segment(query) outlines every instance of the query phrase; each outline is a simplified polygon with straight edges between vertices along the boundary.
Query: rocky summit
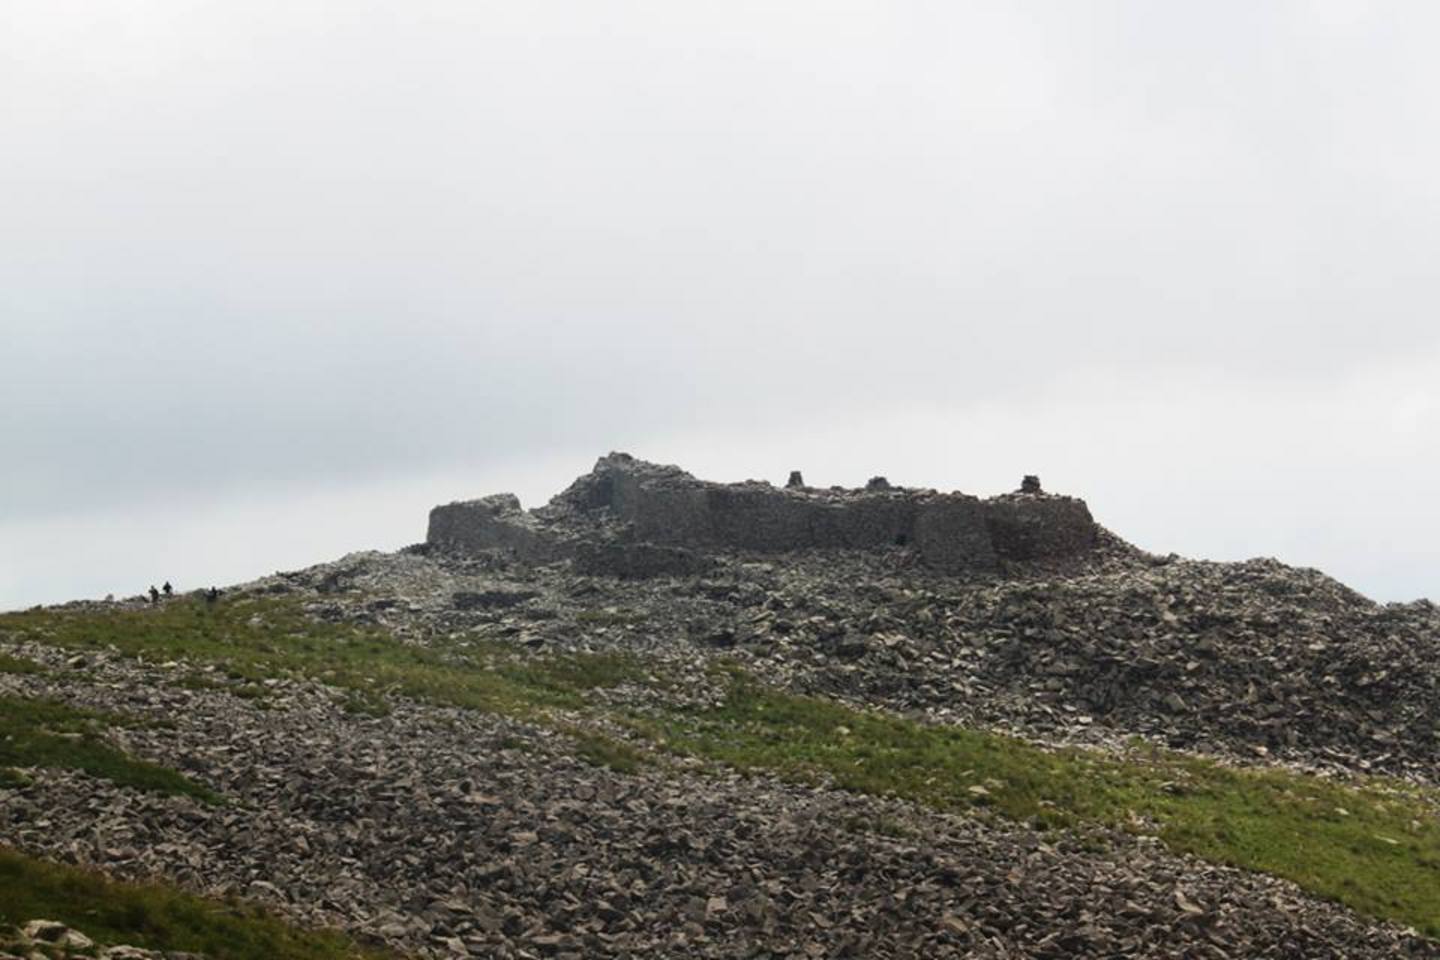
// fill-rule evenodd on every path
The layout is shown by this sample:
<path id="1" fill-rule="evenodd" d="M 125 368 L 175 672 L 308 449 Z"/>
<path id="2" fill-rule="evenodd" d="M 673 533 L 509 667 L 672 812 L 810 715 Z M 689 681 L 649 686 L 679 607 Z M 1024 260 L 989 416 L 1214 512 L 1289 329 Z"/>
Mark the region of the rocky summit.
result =
<path id="1" fill-rule="evenodd" d="M 1349 958 L 1440 957 L 1440 611 L 1428 602 L 1378 605 L 1320 573 L 1267 560 L 1217 563 L 1142 552 L 1095 522 L 1082 499 L 1045 492 L 1037 476 L 993 498 L 901 486 L 877 476 L 858 488 L 811 488 L 797 469 L 784 484 L 704 482 L 679 469 L 612 453 L 545 505 L 528 511 L 509 493 L 435 507 L 424 543 L 393 553 L 362 553 L 206 594 L 66 605 L 0 615 L 0 925 L 0 956 L 100 956 Z"/>

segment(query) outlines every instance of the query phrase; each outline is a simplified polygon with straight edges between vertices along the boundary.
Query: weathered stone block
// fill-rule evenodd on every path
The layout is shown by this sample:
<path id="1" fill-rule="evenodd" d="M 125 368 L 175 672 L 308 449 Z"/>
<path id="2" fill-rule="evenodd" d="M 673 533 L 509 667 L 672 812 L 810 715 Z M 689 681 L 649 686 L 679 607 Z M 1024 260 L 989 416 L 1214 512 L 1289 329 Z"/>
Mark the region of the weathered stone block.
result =
<path id="1" fill-rule="evenodd" d="M 986 500 L 986 523 L 997 555 L 1006 560 L 1024 561 L 1073 555 L 1095 547 L 1098 536 L 1097 527 L 1085 503 L 1077 498 L 1048 495 L 1007 495 Z"/>
<path id="2" fill-rule="evenodd" d="M 559 553 L 557 539 L 543 528 L 534 517 L 521 509 L 519 499 L 507 493 L 436 507 L 430 512 L 427 543 L 472 550 L 503 550 L 525 560 L 542 561 L 556 558 Z"/>
<path id="3" fill-rule="evenodd" d="M 936 495 L 919 506 L 913 530 L 913 545 L 927 565 L 950 572 L 994 570 L 998 565 L 997 554 L 992 543 L 983 506 L 978 499 L 960 494 Z"/>

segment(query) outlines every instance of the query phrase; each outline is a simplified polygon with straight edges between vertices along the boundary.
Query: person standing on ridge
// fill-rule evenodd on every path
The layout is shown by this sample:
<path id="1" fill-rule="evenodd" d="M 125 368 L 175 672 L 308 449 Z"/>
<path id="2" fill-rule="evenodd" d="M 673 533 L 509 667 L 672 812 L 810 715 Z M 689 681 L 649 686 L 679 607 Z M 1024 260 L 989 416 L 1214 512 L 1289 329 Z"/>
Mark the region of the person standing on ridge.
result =
<path id="1" fill-rule="evenodd" d="M 170 598 L 173 594 L 173 588 L 170 582 L 168 580 L 163 584 L 161 589 L 165 597 Z"/>
<path id="2" fill-rule="evenodd" d="M 156 587 L 152 584 L 149 588 L 149 601 L 153 604 L 158 602 L 160 595 Z"/>

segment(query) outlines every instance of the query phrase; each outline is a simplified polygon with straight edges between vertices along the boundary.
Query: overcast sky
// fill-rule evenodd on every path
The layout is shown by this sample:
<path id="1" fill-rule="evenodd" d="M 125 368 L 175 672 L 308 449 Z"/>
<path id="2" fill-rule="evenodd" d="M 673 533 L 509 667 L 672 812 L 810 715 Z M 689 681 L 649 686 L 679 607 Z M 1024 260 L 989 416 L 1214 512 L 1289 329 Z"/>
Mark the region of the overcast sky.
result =
<path id="1" fill-rule="evenodd" d="M 899 483 L 992 494 L 1038 472 L 1049 488 L 1085 497 L 1099 520 L 1145 548 L 1227 560 L 1265 554 L 1328 571 L 1379 600 L 1440 599 L 1440 173 L 1440 5 L 1418 2 L 1043 2 L 563 2 L 228 0 L 3 0 L 0 4 L 0 608 L 139 590 L 167 578 L 188 589 L 421 540 L 432 504 L 510 489 L 535 506 L 614 448 L 708 476 L 857 484 L 878 472 Z"/>

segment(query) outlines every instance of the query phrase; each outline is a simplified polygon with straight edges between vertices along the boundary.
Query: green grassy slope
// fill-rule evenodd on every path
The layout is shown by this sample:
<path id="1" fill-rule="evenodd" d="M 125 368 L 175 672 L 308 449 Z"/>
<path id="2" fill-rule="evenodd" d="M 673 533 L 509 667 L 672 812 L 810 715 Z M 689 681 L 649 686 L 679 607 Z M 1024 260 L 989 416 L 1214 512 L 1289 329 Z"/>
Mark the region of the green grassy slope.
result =
<path id="1" fill-rule="evenodd" d="M 219 798 L 205 787 L 166 767 L 133 758 L 102 740 L 102 733 L 109 726 L 123 726 L 136 722 L 129 718 L 77 709 L 61 703 L 0 694 L 0 782 L 14 783 L 23 778 L 14 768 L 39 767 L 74 769 L 123 785 L 153 792 L 188 795 L 209 803 L 219 802 Z"/>
<path id="2" fill-rule="evenodd" d="M 43 862 L 0 846 L 0 930 L 37 918 L 57 920 L 81 931 L 103 945 L 126 944 L 160 950 L 201 953 L 215 960 L 330 960 L 391 957 L 395 954 L 362 948 L 339 932 L 298 930 L 250 905 L 204 900 L 161 885 L 120 883 L 76 867 Z"/>
<path id="3" fill-rule="evenodd" d="M 912 799 L 940 809 L 981 808 L 1044 828 L 1100 825 L 1158 836 L 1171 850 L 1290 879 L 1312 893 L 1340 901 L 1360 912 L 1407 923 L 1429 936 L 1440 936 L 1440 828 L 1435 793 L 1373 778 L 1347 784 L 1277 769 L 1239 769 L 1198 758 L 1140 747 L 1122 756 L 1081 749 L 1052 750 L 991 733 L 929 725 L 774 690 L 736 673 L 723 704 L 712 709 L 634 721 L 651 738 L 681 752 L 806 781 L 824 777 L 847 790 Z"/>
<path id="4" fill-rule="evenodd" d="M 1238 769 L 1198 758 L 1139 748 L 1125 755 L 1083 750 L 1054 750 L 984 731 L 932 726 L 767 687 L 737 669 L 720 669 L 712 679 L 724 693 L 720 703 L 704 707 L 609 707 L 590 696 L 595 690 L 625 684 L 652 687 L 660 704 L 670 679 L 638 660 L 618 655 L 540 656 L 498 644 L 480 643 L 428 649 L 398 645 L 376 630 L 313 621 L 288 599 L 243 598 L 214 608 L 178 601 L 155 609 L 110 613 L 43 611 L 0 616 L 0 634 L 76 648 L 112 645 L 127 654 L 216 665 L 243 682 L 271 676 L 309 676 L 346 689 L 361 709 L 384 710 L 384 693 L 506 714 L 555 727 L 576 737 L 581 757 L 622 770 L 635 770 L 676 753 L 806 781 L 827 780 L 846 790 L 910 799 L 942 810 L 973 809 L 1049 828 L 1116 828 L 1152 834 L 1176 851 L 1279 876 L 1371 916 L 1397 920 L 1440 938 L 1440 823 L 1436 816 L 1437 794 L 1370 777 L 1344 783 L 1272 768 Z"/>

